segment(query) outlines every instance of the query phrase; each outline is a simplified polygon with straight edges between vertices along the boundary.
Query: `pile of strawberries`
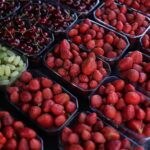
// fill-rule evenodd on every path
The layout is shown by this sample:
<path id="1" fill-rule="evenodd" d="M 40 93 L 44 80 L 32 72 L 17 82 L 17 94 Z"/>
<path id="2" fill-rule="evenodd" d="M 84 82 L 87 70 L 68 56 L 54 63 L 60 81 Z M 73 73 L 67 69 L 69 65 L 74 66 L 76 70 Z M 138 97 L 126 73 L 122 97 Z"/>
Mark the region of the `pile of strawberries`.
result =
<path id="1" fill-rule="evenodd" d="M 137 36 L 143 34 L 144 32 L 147 28 L 149 24 L 148 20 L 143 14 L 137 13 L 139 12 L 129 10 L 126 5 L 120 5 L 113 2 L 111 2 L 108 0 L 108 3 L 107 0 L 102 8 L 98 8 L 95 13 L 96 17 L 101 20 L 107 24 L 112 26 L 118 30 L 124 32 L 126 34 L 132 35 L 133 36 Z"/>
<path id="2" fill-rule="evenodd" d="M 51 80 L 45 77 L 39 76 L 41 77 L 33 77 L 31 73 L 29 72 L 23 72 L 19 80 L 17 81 L 16 81 L 15 85 L 7 88 L 7 91 L 9 95 L 9 100 L 17 106 L 22 109 L 22 111 L 29 115 L 30 118 L 36 121 L 38 125 L 39 125 L 45 129 L 51 130 L 52 128 L 56 128 L 62 126 L 70 116 L 76 109 L 76 104 L 73 100 L 73 97 L 72 97 L 62 89 L 62 87 L 57 83 L 55 83 Z"/>
<path id="3" fill-rule="evenodd" d="M 30 129 L 31 128 L 25 127 L 25 126 L 21 121 L 17 121 L 13 119 L 13 118 L 8 112 L 4 111 L 0 111 L 0 149 L 11 150 L 40 150 L 42 149 L 42 145 L 40 140 L 38 139 L 37 135 L 34 130 Z"/>
<path id="4" fill-rule="evenodd" d="M 144 49 L 148 49 L 149 51 L 150 47 L 150 29 L 142 38 L 141 40 L 142 44 L 142 46 Z"/>
<path id="5" fill-rule="evenodd" d="M 144 57 L 141 52 L 137 51 L 133 51 L 135 52 L 132 52 L 124 58 L 119 61 L 118 68 L 119 68 L 121 77 L 126 78 L 130 81 L 134 83 L 136 83 L 146 91 L 150 92 L 150 61 L 143 58 Z M 148 55 L 147 58 L 148 60 Z"/>
<path id="6" fill-rule="evenodd" d="M 150 1 L 148 0 L 118 0 L 118 2 L 122 3 L 133 8 L 137 10 L 139 10 L 147 14 L 150 14 Z"/>
<path id="7" fill-rule="evenodd" d="M 143 135 L 147 137 L 150 136 L 150 103 L 144 95 L 136 91 L 134 86 L 128 83 L 127 83 L 120 79 L 113 79 L 113 81 L 102 85 L 92 97 L 91 95 L 91 106 L 95 109 L 99 110 L 101 112 L 108 118 L 112 120 L 118 125 L 125 125 L 125 127 L 129 128 L 140 135 Z"/>
<path id="8" fill-rule="evenodd" d="M 83 21 L 73 26 L 73 27 L 68 33 L 69 39 L 70 37 L 72 41 L 77 44 L 81 44 L 87 49 L 93 52 L 98 56 L 103 56 L 109 58 L 115 58 L 120 55 L 123 51 L 128 45 L 127 41 L 122 37 L 114 32 L 103 27 L 88 19 L 86 19 Z"/>
<path id="9" fill-rule="evenodd" d="M 77 45 L 73 43 L 69 43 L 65 38 L 60 44 L 55 47 L 53 51 L 48 53 L 46 60 L 46 63 L 48 67 L 56 72 L 62 77 L 68 81 L 75 84 L 81 88 L 85 90 L 90 89 L 95 89 L 98 85 L 108 73 L 108 66 L 104 66 L 107 65 L 101 60 L 97 58 L 93 52 L 89 53 L 80 50 L 80 49 Z"/>
<path id="10" fill-rule="evenodd" d="M 71 128 L 67 127 L 64 128 L 61 135 L 62 143 L 64 146 L 64 150 L 106 150 L 104 149 L 111 150 L 131 150 L 129 149 L 136 150 L 143 150 L 145 149 L 139 146 L 134 147 L 130 141 L 126 138 L 120 135 L 120 133 L 112 127 L 104 124 L 104 123 L 102 120 L 98 119 L 96 113 L 88 113 L 90 114 L 84 113 L 82 113 L 78 116 L 77 121 Z"/>

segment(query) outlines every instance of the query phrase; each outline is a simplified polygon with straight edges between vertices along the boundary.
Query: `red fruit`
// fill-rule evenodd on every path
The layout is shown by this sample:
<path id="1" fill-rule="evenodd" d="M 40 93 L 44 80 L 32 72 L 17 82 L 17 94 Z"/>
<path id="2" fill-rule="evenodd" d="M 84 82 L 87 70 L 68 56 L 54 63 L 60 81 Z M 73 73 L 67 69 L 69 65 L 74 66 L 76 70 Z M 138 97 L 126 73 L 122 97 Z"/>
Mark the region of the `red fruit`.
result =
<path id="1" fill-rule="evenodd" d="M 31 139 L 29 142 L 30 148 L 33 150 L 41 150 L 42 147 L 40 141 L 36 139 Z"/>
<path id="2" fill-rule="evenodd" d="M 41 108 L 37 106 L 32 106 L 29 110 L 29 115 L 32 119 L 36 119 L 39 115 L 40 117 L 41 112 Z"/>
<path id="3" fill-rule="evenodd" d="M 110 13 L 108 15 L 108 20 L 110 21 L 116 19 L 116 15 L 115 11 L 110 11 Z"/>
<path id="4" fill-rule="evenodd" d="M 32 100 L 32 95 L 27 91 L 22 91 L 24 92 L 20 93 L 20 100 L 25 103 L 26 103 Z"/>
<path id="5" fill-rule="evenodd" d="M 10 114 L 4 114 L 1 121 L 3 122 L 1 123 L 5 126 L 8 126 L 13 124 L 14 120 Z"/>
<path id="6" fill-rule="evenodd" d="M 135 115 L 135 109 L 133 105 L 128 105 L 123 109 L 122 116 L 124 121 L 130 121 L 128 120 L 134 119 Z"/>
<path id="7" fill-rule="evenodd" d="M 88 76 L 87 76 L 83 74 L 82 73 L 79 77 L 79 79 L 81 82 L 88 83 L 89 81 L 89 80 Z"/>
<path id="8" fill-rule="evenodd" d="M 51 127 L 53 124 L 53 118 L 50 114 L 44 113 L 46 114 L 43 114 L 37 118 L 37 123 L 41 126 L 45 128 L 51 128 Z"/>
<path id="9" fill-rule="evenodd" d="M 146 124 L 148 125 L 145 125 L 143 132 L 143 134 L 147 137 L 149 137 L 150 135 L 150 124 Z"/>
<path id="10" fill-rule="evenodd" d="M 132 68 L 133 64 L 133 59 L 130 57 L 126 57 L 120 60 L 118 66 L 119 64 L 119 69 L 122 71 L 128 70 Z"/>
<path id="11" fill-rule="evenodd" d="M 63 64 L 63 60 L 59 58 L 58 57 L 55 61 L 55 66 L 57 67 L 61 67 Z"/>
<path id="12" fill-rule="evenodd" d="M 36 91 L 40 89 L 40 84 L 38 80 L 36 79 L 32 79 L 29 83 L 29 89 L 32 91 Z"/>
<path id="13" fill-rule="evenodd" d="M 46 61 L 47 65 L 49 68 L 53 68 L 55 65 L 54 60 L 55 62 L 55 58 L 52 56 L 53 57 L 48 57 Z"/>
<path id="14" fill-rule="evenodd" d="M 132 27 L 129 23 L 125 23 L 123 28 L 123 32 L 127 33 L 127 34 L 131 32 L 132 28 Z"/>
<path id="15" fill-rule="evenodd" d="M 15 87 L 7 87 L 7 89 L 6 89 L 9 94 L 12 94 L 14 92 L 19 92 L 19 88 L 14 86 Z"/>
<path id="16" fill-rule="evenodd" d="M 58 127 L 62 126 L 62 125 L 65 123 L 66 119 L 65 115 L 60 115 L 56 117 L 54 123 L 55 121 L 55 125 Z"/>
<path id="17" fill-rule="evenodd" d="M 53 96 L 53 94 L 51 90 L 52 89 L 46 88 L 44 89 L 43 89 L 42 93 L 44 101 L 45 100 L 47 100 L 52 98 Z"/>
<path id="18" fill-rule="evenodd" d="M 60 47 L 60 56 L 63 60 L 68 59 L 70 59 L 72 56 L 70 50 L 70 44 L 65 38 L 62 42 L 61 40 Z"/>
<path id="19" fill-rule="evenodd" d="M 102 80 L 103 76 L 99 70 L 95 70 L 97 71 L 94 71 L 93 75 L 93 79 L 97 81 L 98 82 Z"/>
<path id="20" fill-rule="evenodd" d="M 66 143 L 67 141 L 68 143 L 68 137 L 70 134 L 71 132 L 72 134 L 72 130 L 69 128 L 68 127 L 64 127 L 64 129 L 63 129 L 61 137 L 62 141 Z"/>
<path id="21" fill-rule="evenodd" d="M 104 50 L 101 48 L 99 47 L 97 47 L 92 50 L 96 55 L 103 56 L 104 54 Z"/>
<path id="22" fill-rule="evenodd" d="M 29 146 L 28 142 L 25 138 L 21 138 L 21 139 L 18 145 L 18 150 L 29 150 Z"/>
<path id="23" fill-rule="evenodd" d="M 95 80 L 91 80 L 89 84 L 89 87 L 92 89 L 96 88 L 98 85 L 98 84 Z"/>
<path id="24" fill-rule="evenodd" d="M 80 36 L 76 36 L 72 39 L 73 41 L 73 42 L 77 44 L 81 44 L 82 40 Z"/>
<path id="25" fill-rule="evenodd" d="M 75 77 L 79 75 L 80 71 L 80 66 L 77 64 L 73 64 L 70 69 L 70 75 L 71 77 Z"/>
<path id="26" fill-rule="evenodd" d="M 83 42 L 86 43 L 91 40 L 92 40 L 92 35 L 90 34 L 86 34 L 83 38 Z"/>
<path id="27" fill-rule="evenodd" d="M 59 68 L 57 71 L 60 76 L 64 76 L 63 77 L 67 75 L 67 73 L 65 69 L 63 68 Z"/>
<path id="28" fill-rule="evenodd" d="M 23 129 L 24 128 L 24 124 L 20 121 L 15 121 L 13 124 L 14 129 L 17 131 L 19 131 Z"/>
<path id="29" fill-rule="evenodd" d="M 10 97 L 10 101 L 13 103 L 18 103 L 19 99 L 19 93 L 14 91 L 15 92 L 11 93 Z"/>
<path id="30" fill-rule="evenodd" d="M 31 139 L 36 137 L 36 132 L 33 130 L 29 128 L 26 127 L 24 128 L 21 130 L 20 129 L 20 133 L 19 133 L 21 138 Z"/>
<path id="31" fill-rule="evenodd" d="M 105 94 L 108 94 L 112 92 L 115 92 L 115 87 L 110 83 L 109 83 L 104 87 L 106 87 L 105 92 Z"/>
<path id="32" fill-rule="evenodd" d="M 95 143 L 98 143 L 102 144 L 106 142 L 105 138 L 102 133 L 98 132 L 94 132 L 93 134 L 92 132 L 92 138 Z"/>
<path id="33" fill-rule="evenodd" d="M 120 135 L 114 128 L 109 126 L 105 126 L 102 130 L 101 132 L 102 132 L 106 140 L 110 141 L 113 140 L 119 140 L 120 139 Z"/>
<path id="34" fill-rule="evenodd" d="M 144 120 L 147 122 L 150 122 L 150 108 L 148 106 L 145 111 L 146 115 Z"/>
<path id="35" fill-rule="evenodd" d="M 134 114 L 136 114 L 136 118 L 140 120 L 144 120 L 145 116 L 145 111 L 139 107 L 139 108 L 136 109 L 136 113 Z"/>
<path id="36" fill-rule="evenodd" d="M 54 104 L 53 106 L 52 104 L 51 111 L 54 115 L 58 116 L 63 114 L 64 107 L 63 106 L 58 104 Z"/>
<path id="37" fill-rule="evenodd" d="M 114 106 L 110 105 L 105 105 L 103 109 L 103 112 L 105 116 L 111 119 L 114 119 L 116 115 L 116 110 Z"/>
<path id="38" fill-rule="evenodd" d="M 79 28 L 79 32 L 83 34 L 84 33 L 88 31 L 89 27 L 89 25 L 85 23 L 81 24 Z"/>
<path id="39" fill-rule="evenodd" d="M 83 130 L 81 134 L 81 136 L 82 140 L 86 141 L 91 139 L 91 133 L 89 131 L 85 130 Z"/>
<path id="40" fill-rule="evenodd" d="M 108 141 L 106 148 L 107 146 L 107 150 L 113 150 L 111 149 L 116 150 L 120 150 L 121 146 L 121 144 L 120 140 L 113 140 L 109 142 Z"/>
<path id="41" fill-rule="evenodd" d="M 125 92 L 131 92 L 135 91 L 135 87 L 134 86 L 130 84 L 126 84 L 124 90 L 125 88 Z"/>
<path id="42" fill-rule="evenodd" d="M 135 92 L 127 92 L 125 95 L 125 101 L 127 104 L 138 105 L 139 104 L 141 100 L 139 94 L 138 94 Z"/>
<path id="43" fill-rule="evenodd" d="M 119 50 L 124 50 L 125 49 L 127 45 L 126 41 L 121 38 L 118 40 L 118 41 L 117 45 L 116 45 Z"/>
<path id="44" fill-rule="evenodd" d="M 70 145 L 68 150 L 83 150 L 83 149 L 80 145 L 76 144 L 71 144 L 73 145 Z"/>
<path id="45" fill-rule="evenodd" d="M 10 139 L 9 139 L 5 145 L 5 149 L 10 149 L 8 150 L 12 149 L 10 150 L 16 150 L 17 148 L 17 143 L 16 139 L 12 138 Z"/>
<path id="46" fill-rule="evenodd" d="M 144 124 L 139 120 L 132 120 L 128 123 L 128 127 L 133 130 L 139 133 L 140 134 L 144 133 L 143 132 L 143 130 Z"/>
<path id="47" fill-rule="evenodd" d="M 71 29 L 68 33 L 69 37 L 73 37 L 77 35 L 78 35 L 78 30 L 76 29 Z"/>
<path id="48" fill-rule="evenodd" d="M 27 83 L 32 79 L 32 74 L 30 72 L 26 71 L 22 73 L 20 79 L 22 82 Z"/>
<path id="49" fill-rule="evenodd" d="M 87 114 L 83 112 L 79 114 L 78 121 L 80 123 L 85 123 L 85 122 L 87 115 Z"/>
<path id="50" fill-rule="evenodd" d="M 91 49 L 95 48 L 95 41 L 93 40 L 89 40 L 86 44 L 87 49 Z"/>
<path id="51" fill-rule="evenodd" d="M 41 84 L 43 88 L 51 88 L 52 84 L 53 86 L 53 81 L 47 78 L 43 77 L 41 79 Z"/>
<path id="52" fill-rule="evenodd" d="M 1 144 L 4 145 L 5 144 L 7 140 L 0 131 L 0 146 Z"/>
<path id="53" fill-rule="evenodd" d="M 133 63 L 137 64 L 141 64 L 143 60 L 143 56 L 141 52 L 137 51 L 132 52 L 129 56 L 132 57 L 133 61 Z"/>
<path id="54" fill-rule="evenodd" d="M 140 146 L 133 148 L 133 150 L 143 150 L 145 149 L 141 146 Z"/>
<path id="55" fill-rule="evenodd" d="M 56 96 L 55 94 L 54 99 L 57 104 L 64 105 L 70 100 L 70 96 L 66 93 L 62 93 L 57 95 Z"/>
<path id="56" fill-rule="evenodd" d="M 139 72 L 134 69 L 131 69 L 127 71 L 127 78 L 132 82 L 137 82 L 139 79 Z"/>
<path id="57" fill-rule="evenodd" d="M 38 105 L 42 103 L 43 99 L 42 92 L 41 91 L 37 91 L 34 96 L 33 103 L 34 101 L 34 104 Z"/>
<path id="58" fill-rule="evenodd" d="M 62 88 L 60 84 L 56 83 L 52 86 L 52 89 L 54 94 L 58 94 L 62 93 Z"/>
<path id="59" fill-rule="evenodd" d="M 124 27 L 123 23 L 120 21 L 118 21 L 116 26 L 117 30 L 122 31 Z"/>
<path id="60" fill-rule="evenodd" d="M 96 146 L 94 142 L 90 140 L 89 140 L 85 142 L 84 145 L 84 150 L 95 150 Z"/>
<path id="61" fill-rule="evenodd" d="M 126 138 L 121 141 L 122 145 L 121 148 L 128 149 L 132 148 L 131 147 L 131 144 L 129 140 Z"/>
<path id="62" fill-rule="evenodd" d="M 94 58 L 92 57 L 88 58 L 83 61 L 81 68 L 82 66 L 82 72 L 86 75 L 90 75 L 96 70 L 97 66 L 97 64 Z"/>
<path id="63" fill-rule="evenodd" d="M 73 113 L 75 111 L 76 107 L 75 103 L 71 101 L 70 101 L 66 104 L 65 109 L 68 113 Z"/>
<path id="64" fill-rule="evenodd" d="M 107 103 L 110 104 L 116 104 L 117 103 L 119 99 L 117 93 L 115 92 L 112 92 L 108 93 L 106 100 Z"/>
<path id="65" fill-rule="evenodd" d="M 30 108 L 30 104 L 26 103 L 21 105 L 23 106 L 21 108 L 23 112 L 28 113 L 28 112 Z"/>
<path id="66" fill-rule="evenodd" d="M 14 130 L 11 126 L 7 126 L 3 129 L 3 133 L 6 138 L 9 139 L 13 138 L 14 134 Z"/>
<path id="67" fill-rule="evenodd" d="M 116 124 L 120 125 L 122 122 L 122 116 L 120 112 L 118 112 L 120 111 L 116 112 L 116 116 L 113 120 Z"/>
<path id="68" fill-rule="evenodd" d="M 122 91 L 124 89 L 125 83 L 123 80 L 119 79 L 117 81 L 116 79 L 113 83 L 113 84 L 115 87 L 115 91 Z"/>
<path id="69" fill-rule="evenodd" d="M 126 17 L 123 13 L 119 13 L 118 16 L 118 18 L 117 19 L 123 23 L 126 23 L 127 21 Z"/>
<path id="70" fill-rule="evenodd" d="M 79 142 L 79 138 L 78 134 L 74 133 L 70 133 L 70 135 L 68 137 L 68 143 L 71 144 L 78 144 Z"/>
<path id="71" fill-rule="evenodd" d="M 126 108 L 126 106 L 125 102 L 123 98 L 120 98 L 116 105 L 115 106 L 117 110 L 122 110 L 125 106 Z"/>
<path id="72" fill-rule="evenodd" d="M 54 105 L 54 101 L 50 100 L 46 100 L 45 102 L 44 100 L 43 107 L 42 108 L 43 112 L 47 113 L 51 111 L 51 107 Z"/>
<path id="73" fill-rule="evenodd" d="M 92 24 L 92 29 L 96 31 L 97 32 L 98 32 L 100 27 L 96 24 Z"/>
<path id="74" fill-rule="evenodd" d="M 87 115 L 86 119 L 86 123 L 91 126 L 95 124 L 97 121 L 97 114 L 95 113 L 91 113 Z"/>
<path id="75" fill-rule="evenodd" d="M 99 108 L 100 107 L 102 103 L 102 99 L 100 95 L 93 95 L 91 98 L 91 104 L 93 108 Z"/>

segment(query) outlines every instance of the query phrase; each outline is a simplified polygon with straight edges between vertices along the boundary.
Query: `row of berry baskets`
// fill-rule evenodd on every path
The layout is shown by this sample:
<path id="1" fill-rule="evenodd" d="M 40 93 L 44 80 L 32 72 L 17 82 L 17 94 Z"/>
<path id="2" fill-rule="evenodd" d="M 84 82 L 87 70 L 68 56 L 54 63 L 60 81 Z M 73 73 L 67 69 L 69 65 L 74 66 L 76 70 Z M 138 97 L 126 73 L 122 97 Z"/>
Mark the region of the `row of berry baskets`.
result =
<path id="1" fill-rule="evenodd" d="M 136 150 L 149 149 L 150 107 L 149 99 L 150 95 L 150 63 L 149 50 L 150 45 L 149 40 L 149 17 L 141 14 L 120 4 L 103 4 L 94 11 L 94 20 L 84 19 L 77 20 L 77 16 L 72 9 L 67 12 L 63 10 L 56 11 L 58 4 L 54 3 L 47 5 L 47 2 L 30 2 L 18 11 L 14 16 L 7 19 L 2 18 L 0 36 L 1 36 L 0 57 L 0 84 L 4 89 L 6 102 L 10 103 L 14 107 L 25 117 L 41 130 L 48 134 L 52 134 L 61 133 L 59 141 L 60 149 L 70 150 L 95 149 L 132 149 Z M 27 149 L 44 149 L 41 138 L 32 129 L 24 127 L 23 123 L 18 121 L 17 123 L 13 121 L 8 112 L 0 111 L 0 117 L 3 118 L 1 137 L 3 139 L 0 145 L 3 148 L 8 149 L 13 146 L 17 147 L 21 150 L 25 147 Z M 38 70 L 28 70 L 30 64 L 27 57 L 32 56 L 33 60 L 41 56 L 43 69 L 42 73 Z M 78 95 L 85 96 L 89 106 L 88 111 L 80 112 L 78 104 L 80 100 L 75 97 Z M 58 38 L 59 33 L 65 33 L 66 37 L 55 44 L 51 44 Z M 141 45 L 140 50 L 129 51 L 135 43 Z M 57 16 L 60 17 L 59 22 L 62 28 L 57 23 L 52 23 L 51 19 Z M 46 13 L 52 11 L 56 12 L 51 16 Z M 60 14 L 64 15 L 63 22 L 63 26 Z M 86 15 L 79 12 L 78 17 Z M 75 96 L 68 91 L 75 91 Z M 50 78 L 54 76 L 55 81 Z M 69 7 L 63 6 L 67 10 Z M 15 132 L 16 137 L 12 137 Z M 37 7 L 39 14 L 36 12 Z M 61 86 L 58 81 L 64 86 Z"/>

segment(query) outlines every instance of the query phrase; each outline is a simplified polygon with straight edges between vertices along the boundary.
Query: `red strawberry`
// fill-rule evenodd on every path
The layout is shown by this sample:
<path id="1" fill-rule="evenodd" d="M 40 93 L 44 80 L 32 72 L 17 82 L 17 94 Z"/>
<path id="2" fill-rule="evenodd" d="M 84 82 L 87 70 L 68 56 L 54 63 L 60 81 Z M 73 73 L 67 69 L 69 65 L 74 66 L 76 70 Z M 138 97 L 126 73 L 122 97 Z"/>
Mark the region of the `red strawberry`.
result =
<path id="1" fill-rule="evenodd" d="M 32 91 L 36 91 L 40 89 L 40 84 L 38 80 L 36 79 L 32 79 L 29 83 L 29 89 Z"/>
<path id="2" fill-rule="evenodd" d="M 50 88 L 51 87 L 53 83 L 52 80 L 48 79 L 49 78 L 42 77 L 41 80 L 41 84 L 43 88 Z"/>
<path id="3" fill-rule="evenodd" d="M 30 72 L 26 71 L 22 73 L 20 79 L 22 82 L 27 83 L 32 79 L 32 74 Z"/>
<path id="4" fill-rule="evenodd" d="M 18 150 L 29 150 L 30 149 L 29 146 L 27 139 L 23 138 L 21 138 L 21 139 L 18 146 Z"/>

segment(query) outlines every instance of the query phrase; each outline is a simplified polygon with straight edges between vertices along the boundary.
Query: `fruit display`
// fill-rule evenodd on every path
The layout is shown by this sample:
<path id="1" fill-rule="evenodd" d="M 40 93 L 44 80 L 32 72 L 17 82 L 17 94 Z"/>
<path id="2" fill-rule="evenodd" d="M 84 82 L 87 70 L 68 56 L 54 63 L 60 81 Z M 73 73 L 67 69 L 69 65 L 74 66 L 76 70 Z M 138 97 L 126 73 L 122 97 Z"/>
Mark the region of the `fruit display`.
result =
<path id="1" fill-rule="evenodd" d="M 75 0 L 60 0 L 58 1 L 62 3 L 60 4 L 67 6 L 71 9 L 75 10 L 79 15 L 82 15 L 87 14 L 96 7 L 99 2 L 99 0 L 88 0 L 90 1 L 82 0 L 79 1 Z"/>
<path id="2" fill-rule="evenodd" d="M 150 23 L 149 0 L 0 0 L 0 150 L 150 150 Z"/>
<path id="3" fill-rule="evenodd" d="M 13 118 L 9 112 L 0 110 L 0 124 L 1 122 L 0 131 L 0 149 L 3 150 L 38 150 L 42 150 L 42 142 L 41 140 L 35 131 L 30 128 L 25 126 L 24 123 Z"/>
<path id="4" fill-rule="evenodd" d="M 89 53 L 86 52 L 81 50 L 77 45 L 73 43 L 68 43 L 70 42 L 65 39 L 59 43 L 53 50 L 51 53 L 51 51 L 47 54 L 46 59 L 46 64 L 48 68 L 53 70 L 60 76 L 69 82 L 84 90 L 88 90 L 95 89 L 104 78 L 110 73 L 109 70 L 109 66 L 105 62 L 98 58 L 97 59 L 95 55 L 93 52 Z"/>
<path id="5" fill-rule="evenodd" d="M 24 59 L 19 55 L 12 51 L 7 47 L 0 45 L 0 85 L 7 85 L 12 83 L 22 72 L 26 70 L 28 63 L 27 65 L 27 60 L 25 57 Z"/>
<path id="6" fill-rule="evenodd" d="M 27 21 L 23 19 L 19 16 L 15 16 L 13 19 L 13 20 L 6 22 L 6 24 L 1 27 L 0 28 L 0 39 L 6 42 L 11 46 L 15 47 L 16 48 L 22 53 L 28 56 L 38 55 L 39 54 L 53 42 L 53 35 L 42 28 L 36 25 L 32 25 Z"/>
<path id="7" fill-rule="evenodd" d="M 150 111 L 150 104 L 148 98 L 146 97 L 141 93 L 137 91 L 133 85 L 123 80 L 116 77 L 110 77 L 109 79 L 105 81 L 106 82 L 99 87 L 99 88 L 90 98 L 91 108 L 95 109 L 105 116 L 107 118 L 112 120 L 115 124 L 120 125 L 133 131 L 140 135 L 145 137 L 149 137 L 150 135 L 149 131 L 150 123 L 149 115 Z"/>
<path id="8" fill-rule="evenodd" d="M 144 91 L 149 92 L 150 92 L 150 58 L 147 56 L 143 54 L 139 51 L 135 51 L 130 53 L 129 53 L 126 57 L 119 61 L 118 65 L 119 73 L 121 77 L 126 78 L 131 82 L 136 84 L 140 87 L 144 89 Z"/>
<path id="9" fill-rule="evenodd" d="M 20 14 L 22 18 L 26 19 L 35 24 L 39 24 L 42 25 L 48 29 L 55 32 L 64 32 L 67 28 L 69 26 L 75 21 L 76 21 L 77 17 L 76 14 L 67 9 L 64 9 L 58 6 L 54 5 L 53 5 L 50 3 L 46 3 L 42 2 L 41 4 L 37 3 L 32 3 L 32 2 L 24 6 Z"/>
<path id="10" fill-rule="evenodd" d="M 148 54 L 150 54 L 150 30 L 148 30 L 148 31 L 142 38 L 141 36 L 141 41 L 140 41 L 143 49 L 146 51 L 147 51 Z"/>
<path id="11" fill-rule="evenodd" d="M 6 0 L 0 0 L 0 21 L 1 19 L 5 19 L 5 18 L 10 16 L 16 12 L 19 8 L 20 4 L 19 5 L 18 0 L 12 0 L 14 1 Z"/>
<path id="12" fill-rule="evenodd" d="M 115 3 L 110 3 L 108 0 L 108 3 L 106 2 L 101 5 L 95 12 L 95 16 L 98 21 L 112 27 L 118 31 L 123 33 L 129 36 L 130 37 L 134 37 L 143 35 L 146 31 L 149 26 L 149 19 L 145 16 L 144 15 L 132 10 L 128 9 L 126 5 L 122 5 Z"/>
<path id="13" fill-rule="evenodd" d="M 142 12 L 148 15 L 150 15 L 150 1 L 148 0 L 130 0 L 132 1 L 126 0 L 118 0 L 118 2 L 122 3 L 130 7 Z"/>
<path id="14" fill-rule="evenodd" d="M 7 90 L 9 97 L 10 102 L 14 104 L 18 107 L 25 113 L 41 127 L 48 131 L 54 132 L 58 129 L 56 128 L 62 127 L 69 118 L 76 112 L 77 108 L 77 103 L 75 98 L 63 89 L 61 85 L 52 81 L 52 80 L 39 74 L 38 77 L 33 76 L 35 72 L 36 75 L 36 70 L 34 73 L 26 71 L 24 72 L 23 72 L 19 80 L 13 85 L 8 87 Z"/>
<path id="15" fill-rule="evenodd" d="M 62 144 L 64 148 L 64 150 L 113 150 L 131 150 L 129 149 L 136 150 L 144 150 L 144 148 L 140 146 L 136 145 L 135 145 L 127 138 L 121 135 L 116 129 L 111 126 L 106 124 L 99 118 L 98 118 L 96 113 L 89 113 L 81 112 L 77 118 L 75 123 L 73 123 L 73 126 L 69 127 L 65 127 L 62 132 L 61 137 Z"/>
<path id="16" fill-rule="evenodd" d="M 81 21 L 73 26 L 67 33 L 69 37 L 74 43 L 79 44 L 85 47 L 85 49 L 93 52 L 98 56 L 99 56 L 106 59 L 105 60 L 115 61 L 114 60 L 114 59 L 118 59 L 125 51 L 128 47 L 129 45 L 128 41 L 124 36 L 119 34 L 114 31 L 96 23 L 97 22 L 92 21 L 88 19 L 84 19 L 86 20 Z"/>

